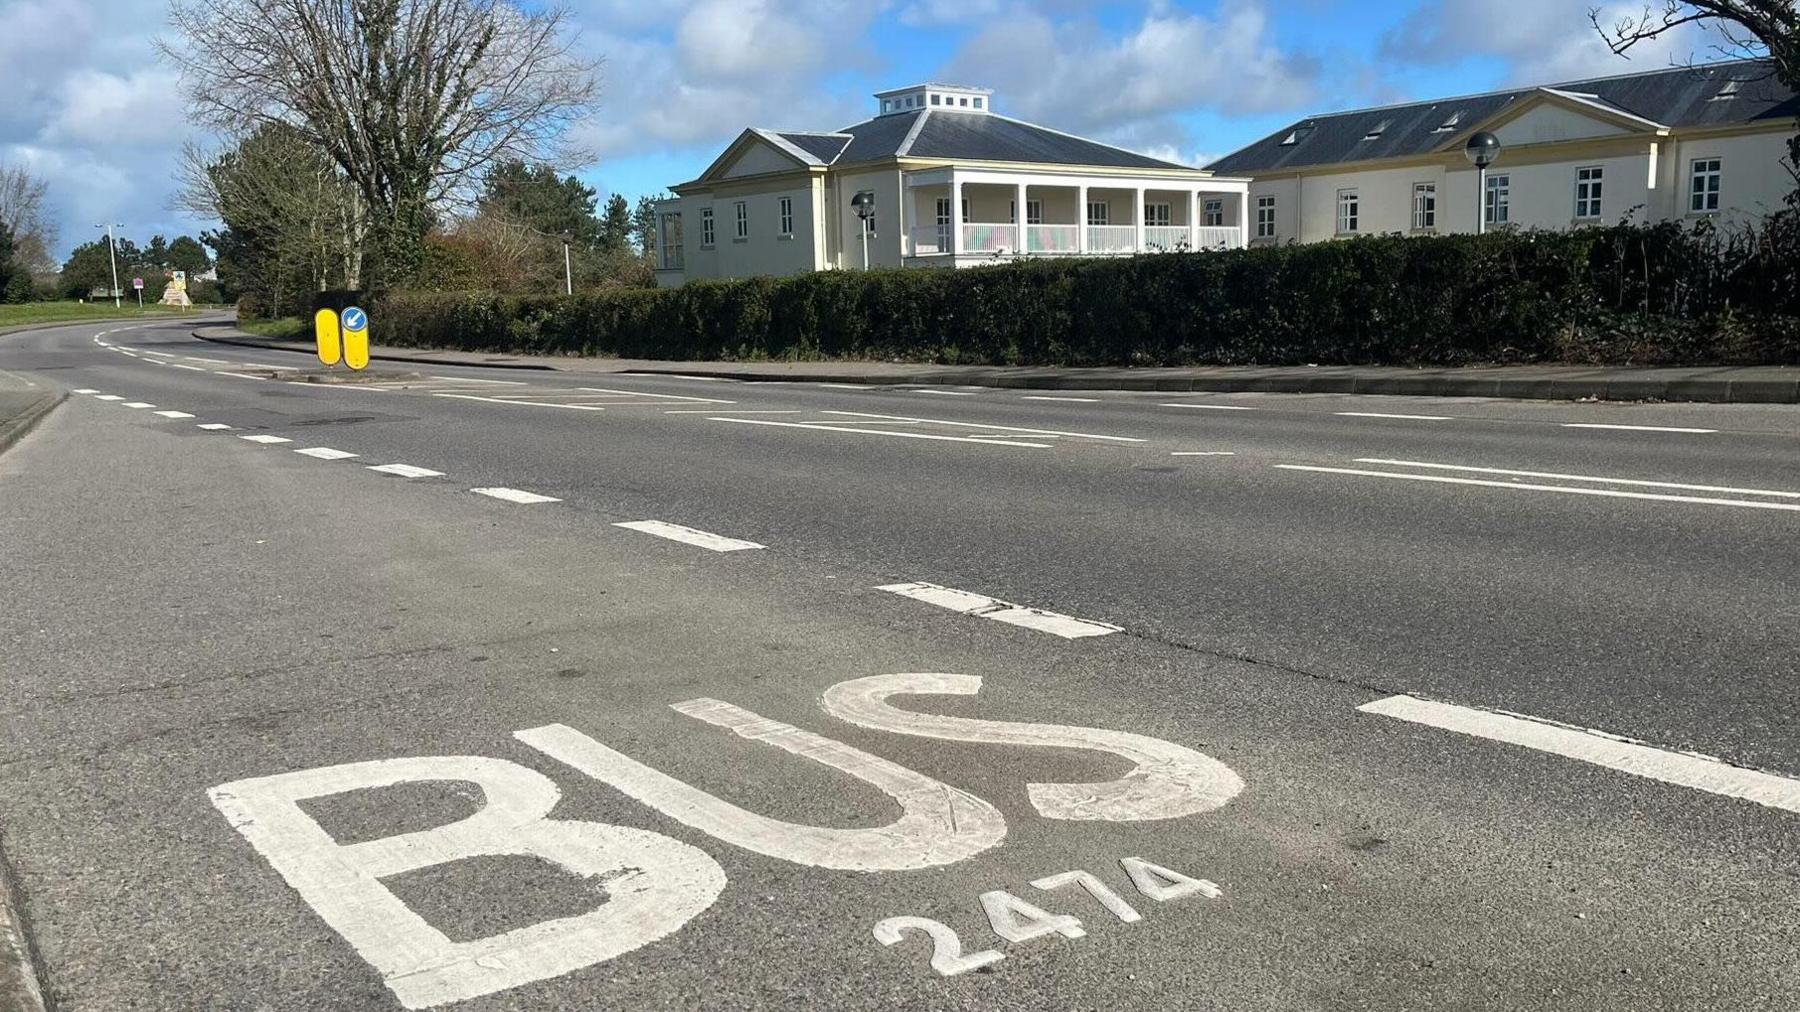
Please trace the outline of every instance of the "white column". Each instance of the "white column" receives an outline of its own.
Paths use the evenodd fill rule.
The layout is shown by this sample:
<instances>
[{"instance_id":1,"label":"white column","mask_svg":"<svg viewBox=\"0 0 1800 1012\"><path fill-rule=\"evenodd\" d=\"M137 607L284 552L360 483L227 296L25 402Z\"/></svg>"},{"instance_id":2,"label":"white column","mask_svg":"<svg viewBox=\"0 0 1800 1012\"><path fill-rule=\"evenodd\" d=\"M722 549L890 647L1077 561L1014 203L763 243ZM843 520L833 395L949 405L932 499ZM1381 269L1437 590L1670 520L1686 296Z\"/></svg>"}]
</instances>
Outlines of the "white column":
<instances>
[{"instance_id":1,"label":"white column","mask_svg":"<svg viewBox=\"0 0 1800 1012\"><path fill-rule=\"evenodd\" d=\"M1027 185L1022 182L1016 185L1015 210L1015 252L1021 254L1028 252L1027 233Z\"/></svg>"},{"instance_id":2,"label":"white column","mask_svg":"<svg viewBox=\"0 0 1800 1012\"><path fill-rule=\"evenodd\" d=\"M1078 229L1077 238L1077 252L1083 254L1089 253L1088 222L1088 187L1084 184L1077 187L1078 191L1077 222Z\"/></svg>"},{"instance_id":3,"label":"white column","mask_svg":"<svg viewBox=\"0 0 1800 1012\"><path fill-rule=\"evenodd\" d=\"M914 230L916 226L917 214L916 201L917 195L915 191L908 183L906 174L902 172L900 189L901 209L901 255L903 259L914 252Z\"/></svg>"},{"instance_id":4,"label":"white column","mask_svg":"<svg viewBox=\"0 0 1800 1012\"><path fill-rule=\"evenodd\" d=\"M1186 192L1186 220L1188 231L1188 250L1199 250L1198 213L1198 192L1190 190Z\"/></svg>"},{"instance_id":5,"label":"white column","mask_svg":"<svg viewBox=\"0 0 1800 1012\"><path fill-rule=\"evenodd\" d=\"M952 224L951 241L951 252L955 255L959 255L963 252L964 234L962 209L963 205L963 181L952 172L951 177L951 220Z\"/></svg>"},{"instance_id":6,"label":"white column","mask_svg":"<svg viewBox=\"0 0 1800 1012\"><path fill-rule=\"evenodd\" d=\"M1134 189L1135 197L1134 222L1135 234L1133 251L1140 253L1145 251L1145 205L1146 191L1141 186Z\"/></svg>"},{"instance_id":7,"label":"white column","mask_svg":"<svg viewBox=\"0 0 1800 1012\"><path fill-rule=\"evenodd\" d=\"M1239 194L1237 230L1237 248L1247 248L1250 234L1250 216L1251 212L1250 195L1247 184Z\"/></svg>"}]
</instances>

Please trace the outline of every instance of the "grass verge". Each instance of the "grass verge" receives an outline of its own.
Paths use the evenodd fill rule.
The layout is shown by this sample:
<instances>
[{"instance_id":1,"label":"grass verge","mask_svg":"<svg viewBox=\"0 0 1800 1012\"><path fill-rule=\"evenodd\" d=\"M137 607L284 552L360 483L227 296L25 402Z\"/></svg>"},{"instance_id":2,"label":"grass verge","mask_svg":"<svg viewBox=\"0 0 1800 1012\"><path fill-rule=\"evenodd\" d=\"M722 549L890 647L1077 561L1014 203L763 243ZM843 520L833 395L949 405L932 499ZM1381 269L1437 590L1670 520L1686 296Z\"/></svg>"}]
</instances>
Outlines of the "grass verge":
<instances>
[{"instance_id":1,"label":"grass verge","mask_svg":"<svg viewBox=\"0 0 1800 1012\"><path fill-rule=\"evenodd\" d=\"M302 339L310 335L310 329L304 320L297 317L284 317L271 320L247 320L240 318L236 324L237 329L259 337L285 340Z\"/></svg>"}]
</instances>

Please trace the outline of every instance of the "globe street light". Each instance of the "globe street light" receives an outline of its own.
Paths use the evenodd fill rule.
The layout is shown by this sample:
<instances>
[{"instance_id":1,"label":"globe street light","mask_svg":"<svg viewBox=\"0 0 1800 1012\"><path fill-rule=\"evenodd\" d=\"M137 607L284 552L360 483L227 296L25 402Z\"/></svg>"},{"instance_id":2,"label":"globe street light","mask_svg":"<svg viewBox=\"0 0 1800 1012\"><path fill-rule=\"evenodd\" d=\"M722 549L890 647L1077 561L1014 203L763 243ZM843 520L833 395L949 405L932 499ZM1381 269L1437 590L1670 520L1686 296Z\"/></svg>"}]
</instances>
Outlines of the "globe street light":
<instances>
[{"instance_id":1,"label":"globe street light","mask_svg":"<svg viewBox=\"0 0 1800 1012\"><path fill-rule=\"evenodd\" d=\"M1486 214L1487 168L1500 157L1501 144L1498 138L1490 132L1482 131L1471 136L1465 145L1464 153L1467 158L1478 170L1477 200L1477 235L1485 232Z\"/></svg>"},{"instance_id":2,"label":"globe street light","mask_svg":"<svg viewBox=\"0 0 1800 1012\"><path fill-rule=\"evenodd\" d=\"M851 199L851 205L858 217L861 225L862 265L865 271L869 269L868 243L876 213L874 191L858 191Z\"/></svg>"}]
</instances>

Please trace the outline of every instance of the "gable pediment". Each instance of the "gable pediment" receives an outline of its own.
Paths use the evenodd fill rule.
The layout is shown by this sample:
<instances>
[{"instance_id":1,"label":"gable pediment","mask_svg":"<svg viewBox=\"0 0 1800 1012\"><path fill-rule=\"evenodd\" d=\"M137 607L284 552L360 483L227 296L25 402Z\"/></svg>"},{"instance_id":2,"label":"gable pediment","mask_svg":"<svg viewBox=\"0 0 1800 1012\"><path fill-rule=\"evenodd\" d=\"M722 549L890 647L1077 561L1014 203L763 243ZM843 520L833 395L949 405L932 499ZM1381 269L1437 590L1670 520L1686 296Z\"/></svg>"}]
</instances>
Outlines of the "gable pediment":
<instances>
[{"instance_id":1,"label":"gable pediment","mask_svg":"<svg viewBox=\"0 0 1800 1012\"><path fill-rule=\"evenodd\" d=\"M1522 101L1512 104L1480 123L1472 125L1453 142L1443 148L1459 147L1474 130L1489 130L1505 147L1550 144L1646 134L1666 134L1666 126L1635 114L1592 95L1547 88L1540 88Z\"/></svg>"},{"instance_id":2,"label":"gable pediment","mask_svg":"<svg viewBox=\"0 0 1800 1012\"><path fill-rule=\"evenodd\" d=\"M747 130L723 152L701 176L699 181L716 182L738 178L807 169L807 163L769 141L753 130Z\"/></svg>"}]
</instances>

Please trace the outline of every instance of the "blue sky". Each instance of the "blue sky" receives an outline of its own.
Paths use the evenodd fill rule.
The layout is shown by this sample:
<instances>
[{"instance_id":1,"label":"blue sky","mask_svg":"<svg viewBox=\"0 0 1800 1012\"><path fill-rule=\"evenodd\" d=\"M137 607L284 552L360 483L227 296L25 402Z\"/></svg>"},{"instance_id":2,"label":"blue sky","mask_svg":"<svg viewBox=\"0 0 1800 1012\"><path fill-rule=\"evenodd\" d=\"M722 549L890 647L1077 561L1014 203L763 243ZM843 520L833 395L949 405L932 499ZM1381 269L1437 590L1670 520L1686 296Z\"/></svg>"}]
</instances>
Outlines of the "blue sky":
<instances>
[{"instance_id":1,"label":"blue sky","mask_svg":"<svg viewBox=\"0 0 1800 1012\"><path fill-rule=\"evenodd\" d=\"M583 50L603 61L601 105L575 138L597 156L580 175L599 190L637 196L693 177L745 126L832 130L870 115L873 91L934 79L990 87L998 112L1180 161L1201 165L1308 113L1644 69L1715 56L1710 39L1689 31L1623 59L1609 53L1588 24L1588 4L1561 0L1209 0L1094 3L1048 0L578 0L569 4ZM157 59L152 44L163 23L164 0L0 0L0 67L8 67L9 99L0 109L0 163L27 165L49 180L62 252L95 234L93 222L122 221L129 237L196 232L207 224L173 208L175 158L184 140L201 139L182 117L176 69ZM1608 16L1642 10L1641 0L1602 2Z\"/></svg>"}]
</instances>

